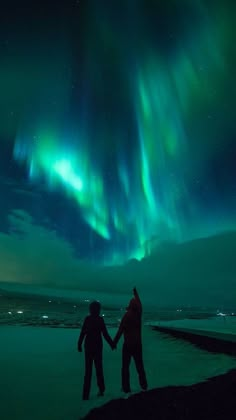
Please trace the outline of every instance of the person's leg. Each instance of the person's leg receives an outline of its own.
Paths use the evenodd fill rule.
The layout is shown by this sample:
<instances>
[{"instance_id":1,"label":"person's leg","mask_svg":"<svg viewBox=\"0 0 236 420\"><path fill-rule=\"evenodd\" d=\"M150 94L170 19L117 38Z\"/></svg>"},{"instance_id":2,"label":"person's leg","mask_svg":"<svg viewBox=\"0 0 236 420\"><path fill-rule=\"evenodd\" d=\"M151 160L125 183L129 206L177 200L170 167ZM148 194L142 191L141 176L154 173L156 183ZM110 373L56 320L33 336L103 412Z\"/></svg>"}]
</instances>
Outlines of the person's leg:
<instances>
[{"instance_id":1,"label":"person's leg","mask_svg":"<svg viewBox=\"0 0 236 420\"><path fill-rule=\"evenodd\" d=\"M92 352L85 349L85 374L84 378L83 395L83 399L85 400L89 399L90 390L91 384L92 371L93 361L93 356Z\"/></svg>"},{"instance_id":2,"label":"person's leg","mask_svg":"<svg viewBox=\"0 0 236 420\"><path fill-rule=\"evenodd\" d=\"M142 347L137 347L132 354L135 362L136 367L139 377L139 381L140 385L143 390L146 390L148 386L147 383L146 374L144 368L142 353Z\"/></svg>"},{"instance_id":3,"label":"person's leg","mask_svg":"<svg viewBox=\"0 0 236 420\"><path fill-rule=\"evenodd\" d=\"M99 349L96 353L94 357L95 369L96 367L97 384L100 392L99 395L103 395L103 394L105 390L104 376L103 369L102 350L103 349Z\"/></svg>"},{"instance_id":4,"label":"person's leg","mask_svg":"<svg viewBox=\"0 0 236 420\"><path fill-rule=\"evenodd\" d=\"M129 368L131 359L131 355L130 352L125 344L123 345L122 354L122 388L125 393L131 392L130 385L130 379Z\"/></svg>"}]
</instances>

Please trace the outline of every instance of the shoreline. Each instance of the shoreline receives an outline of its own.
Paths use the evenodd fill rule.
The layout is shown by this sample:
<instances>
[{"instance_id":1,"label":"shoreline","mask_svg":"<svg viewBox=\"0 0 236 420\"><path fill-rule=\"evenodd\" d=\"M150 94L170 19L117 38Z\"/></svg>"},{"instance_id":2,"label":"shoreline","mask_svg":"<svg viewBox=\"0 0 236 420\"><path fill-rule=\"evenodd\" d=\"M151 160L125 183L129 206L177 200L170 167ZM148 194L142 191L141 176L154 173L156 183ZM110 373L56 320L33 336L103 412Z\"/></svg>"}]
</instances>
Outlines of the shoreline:
<instances>
[{"instance_id":1,"label":"shoreline","mask_svg":"<svg viewBox=\"0 0 236 420\"><path fill-rule=\"evenodd\" d=\"M207 334L203 331L204 332L196 331L197 332L164 327L156 327L156 326L152 328L153 330L174 338L178 340L183 340L192 344L198 348L210 352L208 353L218 354L220 353L231 356L236 356L236 342L229 339L227 341L224 335L217 337L211 336L211 331Z\"/></svg>"},{"instance_id":2,"label":"shoreline","mask_svg":"<svg viewBox=\"0 0 236 420\"><path fill-rule=\"evenodd\" d=\"M213 355L198 349L190 344L183 341L170 338L153 330L149 326L143 329L143 346L145 366L150 391L141 395L136 371L133 362L131 366L131 388L133 393L130 399L125 401L121 388L120 380L121 370L122 342L116 351L112 352L108 345L104 342L104 373L106 384L106 392L104 398L97 398L97 386L95 378L92 382L90 401L83 402L81 398L84 373L84 355L77 352L78 330L67 328L44 328L9 326L4 325L1 329L1 375L0 379L1 397L1 412L4 420L43 420L78 420L88 415L94 408L108 403L116 406L118 400L122 406L131 399L133 401L153 396L155 401L159 401L159 393L167 389L188 389L195 384L205 381L209 378L224 374L236 368L236 359L231 357L220 354ZM141 415L137 419L142 418L146 419L147 408L152 414L153 402L147 404L143 401L144 406L143 411L139 408ZM129 419L133 418L132 413L133 407L129 406ZM115 335L116 329L110 329L111 336ZM111 419L115 416L110 412L107 418ZM127 418L125 410L121 416Z\"/></svg>"}]
</instances>

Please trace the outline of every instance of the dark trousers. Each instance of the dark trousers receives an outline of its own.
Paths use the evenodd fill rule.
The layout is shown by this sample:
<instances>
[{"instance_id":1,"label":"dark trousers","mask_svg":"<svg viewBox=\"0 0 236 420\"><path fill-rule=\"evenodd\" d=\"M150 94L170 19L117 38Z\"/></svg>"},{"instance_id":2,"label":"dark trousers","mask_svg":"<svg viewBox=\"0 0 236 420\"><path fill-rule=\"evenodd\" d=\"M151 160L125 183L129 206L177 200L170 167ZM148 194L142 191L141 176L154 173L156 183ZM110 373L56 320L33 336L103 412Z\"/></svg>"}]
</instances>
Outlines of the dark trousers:
<instances>
[{"instance_id":1,"label":"dark trousers","mask_svg":"<svg viewBox=\"0 0 236 420\"><path fill-rule=\"evenodd\" d=\"M142 389L145 390L147 389L147 383L146 376L143 363L142 352L142 346L140 345L131 348L129 347L124 343L122 353L122 387L123 391L127 393L131 391L130 386L130 375L129 368L131 360L132 356L133 357L135 362L136 368L139 378L139 382Z\"/></svg>"},{"instance_id":2,"label":"dark trousers","mask_svg":"<svg viewBox=\"0 0 236 420\"><path fill-rule=\"evenodd\" d=\"M84 378L83 395L83 399L87 399L89 398L91 383L92 373L93 363L94 361L96 371L97 383L98 387L101 392L105 391L104 377L103 370L102 352L102 348L100 349L93 349L85 348L85 374Z\"/></svg>"}]
</instances>

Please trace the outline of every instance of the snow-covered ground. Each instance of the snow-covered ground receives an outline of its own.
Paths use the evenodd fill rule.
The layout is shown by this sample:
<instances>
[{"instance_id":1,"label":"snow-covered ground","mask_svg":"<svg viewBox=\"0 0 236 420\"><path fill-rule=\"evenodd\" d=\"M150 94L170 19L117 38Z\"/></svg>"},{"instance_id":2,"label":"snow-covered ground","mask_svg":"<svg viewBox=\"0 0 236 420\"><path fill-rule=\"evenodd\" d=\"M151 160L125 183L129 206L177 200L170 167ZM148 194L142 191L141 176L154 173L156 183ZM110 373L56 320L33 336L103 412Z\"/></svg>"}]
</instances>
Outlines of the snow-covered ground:
<instances>
[{"instance_id":1,"label":"snow-covered ground","mask_svg":"<svg viewBox=\"0 0 236 420\"><path fill-rule=\"evenodd\" d=\"M121 397L120 384L121 343L116 351L112 352L108 346L104 344L104 368L107 391L105 397L101 399L96 397L97 389L94 377L90 401L82 402L81 397L84 369L84 355L77 352L77 339L79 334L78 330L72 329L2 326L0 330L0 373L1 420L77 420L86 414L90 409L111 399ZM144 356L149 388L159 387L169 385L192 384L211 376L223 373L236 366L236 362L234 358L223 355L213 355L198 349L186 342L177 340L153 331L146 326L143 331ZM133 364L131 370L131 384L133 392L138 392L139 388ZM110 329L110 333L113 337L116 330Z\"/></svg>"},{"instance_id":2,"label":"snow-covered ground","mask_svg":"<svg viewBox=\"0 0 236 420\"><path fill-rule=\"evenodd\" d=\"M166 327L189 332L194 333L198 333L202 335L207 335L213 337L225 339L232 341L236 341L236 316L229 316L219 315L219 316L206 319L187 319L168 321L163 321L153 322L150 324L162 327Z\"/></svg>"}]
</instances>

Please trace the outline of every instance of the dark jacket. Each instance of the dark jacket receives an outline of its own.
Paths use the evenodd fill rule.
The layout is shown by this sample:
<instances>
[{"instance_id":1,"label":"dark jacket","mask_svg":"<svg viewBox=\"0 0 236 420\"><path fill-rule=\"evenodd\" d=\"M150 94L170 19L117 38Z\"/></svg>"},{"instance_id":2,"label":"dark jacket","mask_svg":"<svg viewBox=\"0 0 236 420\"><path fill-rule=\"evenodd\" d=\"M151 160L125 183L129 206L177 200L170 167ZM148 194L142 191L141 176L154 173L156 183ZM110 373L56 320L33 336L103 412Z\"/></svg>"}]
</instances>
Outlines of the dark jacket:
<instances>
[{"instance_id":1,"label":"dark jacket","mask_svg":"<svg viewBox=\"0 0 236 420\"><path fill-rule=\"evenodd\" d=\"M103 345L102 335L106 340L111 347L113 347L113 342L108 332L103 319L101 316L96 316L90 315L85 318L80 335L78 342L78 348L82 347L81 346L85 337L85 349L100 350Z\"/></svg>"},{"instance_id":2,"label":"dark jacket","mask_svg":"<svg viewBox=\"0 0 236 420\"><path fill-rule=\"evenodd\" d=\"M114 339L114 345L116 345L123 333L124 337L124 343L130 348L134 348L137 346L141 346L141 327L142 309L142 305L139 297L136 292L134 298L130 302L126 312L122 319L117 333Z\"/></svg>"}]
</instances>

